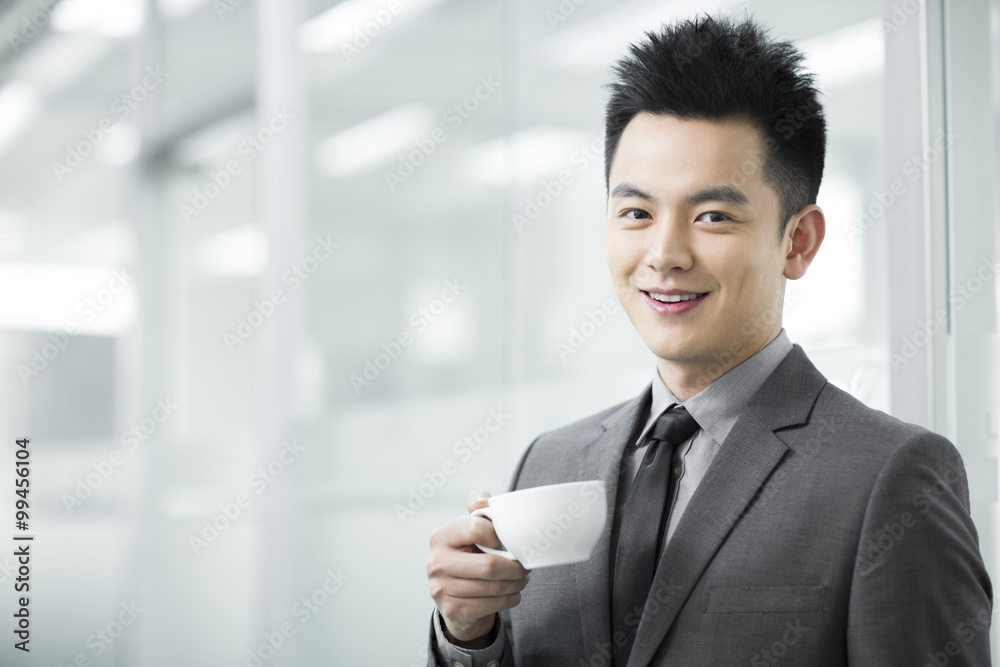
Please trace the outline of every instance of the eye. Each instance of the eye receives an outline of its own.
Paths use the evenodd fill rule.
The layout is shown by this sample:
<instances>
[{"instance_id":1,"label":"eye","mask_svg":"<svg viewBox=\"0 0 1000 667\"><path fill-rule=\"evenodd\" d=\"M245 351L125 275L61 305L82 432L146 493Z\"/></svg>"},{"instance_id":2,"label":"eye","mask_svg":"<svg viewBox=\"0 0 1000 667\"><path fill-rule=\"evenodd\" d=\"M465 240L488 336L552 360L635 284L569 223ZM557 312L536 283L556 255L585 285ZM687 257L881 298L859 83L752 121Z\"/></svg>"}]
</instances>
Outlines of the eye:
<instances>
[{"instance_id":1,"label":"eye","mask_svg":"<svg viewBox=\"0 0 1000 667\"><path fill-rule=\"evenodd\" d=\"M724 213L716 211L712 211L701 214L696 220L701 220L707 217L710 219L704 221L715 223L719 223L732 220L731 217Z\"/></svg>"},{"instance_id":2,"label":"eye","mask_svg":"<svg viewBox=\"0 0 1000 667\"><path fill-rule=\"evenodd\" d=\"M621 213L621 217L625 217L629 219L634 220L642 219L650 217L648 213L640 209L630 208L632 209L627 209ZM637 214L637 217L632 217L632 213Z\"/></svg>"}]
</instances>

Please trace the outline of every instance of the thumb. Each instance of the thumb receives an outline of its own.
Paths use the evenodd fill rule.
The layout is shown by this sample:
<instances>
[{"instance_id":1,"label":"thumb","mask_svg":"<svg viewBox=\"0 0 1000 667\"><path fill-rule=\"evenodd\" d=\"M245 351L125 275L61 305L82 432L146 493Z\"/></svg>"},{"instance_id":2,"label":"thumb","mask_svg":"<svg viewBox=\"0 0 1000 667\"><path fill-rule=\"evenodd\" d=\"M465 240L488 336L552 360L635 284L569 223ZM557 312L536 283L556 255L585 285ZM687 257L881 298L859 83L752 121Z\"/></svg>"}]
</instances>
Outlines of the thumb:
<instances>
[{"instance_id":1,"label":"thumb","mask_svg":"<svg viewBox=\"0 0 1000 667\"><path fill-rule=\"evenodd\" d=\"M468 495L467 502L467 506L469 513L470 513L477 509L488 506L488 500L491 496L486 490L475 490Z\"/></svg>"}]
</instances>

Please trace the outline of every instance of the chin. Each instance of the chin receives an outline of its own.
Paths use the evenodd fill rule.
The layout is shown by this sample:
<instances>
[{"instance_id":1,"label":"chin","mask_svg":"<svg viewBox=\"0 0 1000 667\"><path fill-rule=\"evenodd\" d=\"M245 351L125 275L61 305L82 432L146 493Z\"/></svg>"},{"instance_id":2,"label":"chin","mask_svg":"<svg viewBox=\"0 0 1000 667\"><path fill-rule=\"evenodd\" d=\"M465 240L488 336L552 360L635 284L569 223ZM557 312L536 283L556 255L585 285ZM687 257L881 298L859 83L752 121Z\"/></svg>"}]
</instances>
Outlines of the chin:
<instances>
[{"instance_id":1,"label":"chin","mask_svg":"<svg viewBox=\"0 0 1000 667\"><path fill-rule=\"evenodd\" d=\"M650 349L658 358L673 362L681 363L694 361L700 358L700 351L692 346L680 344L675 340L668 342L658 341L647 345Z\"/></svg>"}]
</instances>

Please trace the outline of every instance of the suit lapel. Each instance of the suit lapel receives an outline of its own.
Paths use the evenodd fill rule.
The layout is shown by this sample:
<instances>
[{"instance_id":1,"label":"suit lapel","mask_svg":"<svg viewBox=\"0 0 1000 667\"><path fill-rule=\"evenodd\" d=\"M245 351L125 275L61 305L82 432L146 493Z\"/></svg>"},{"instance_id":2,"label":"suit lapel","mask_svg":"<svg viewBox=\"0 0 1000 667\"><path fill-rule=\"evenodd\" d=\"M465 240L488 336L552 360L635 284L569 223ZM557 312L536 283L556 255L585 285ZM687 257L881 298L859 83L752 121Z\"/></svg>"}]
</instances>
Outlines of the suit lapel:
<instances>
[{"instance_id":1,"label":"suit lapel","mask_svg":"<svg viewBox=\"0 0 1000 667\"><path fill-rule=\"evenodd\" d=\"M607 498L607 517L604 529L590 559L574 566L580 610L587 654L594 653L599 646L608 646L611 639L609 560L609 553L620 467L625 448L648 415L651 392L651 382L641 394L603 421L601 425L603 431L584 448L581 458L578 479L583 480L599 479L604 481Z\"/></svg>"},{"instance_id":2,"label":"suit lapel","mask_svg":"<svg viewBox=\"0 0 1000 667\"><path fill-rule=\"evenodd\" d=\"M777 429L805 422L825 379L808 360L796 344L743 410L696 490L660 560L651 590L651 598L641 620L629 662L630 666L647 667L708 564L771 473L785 455L787 447L773 432Z\"/></svg>"}]
</instances>

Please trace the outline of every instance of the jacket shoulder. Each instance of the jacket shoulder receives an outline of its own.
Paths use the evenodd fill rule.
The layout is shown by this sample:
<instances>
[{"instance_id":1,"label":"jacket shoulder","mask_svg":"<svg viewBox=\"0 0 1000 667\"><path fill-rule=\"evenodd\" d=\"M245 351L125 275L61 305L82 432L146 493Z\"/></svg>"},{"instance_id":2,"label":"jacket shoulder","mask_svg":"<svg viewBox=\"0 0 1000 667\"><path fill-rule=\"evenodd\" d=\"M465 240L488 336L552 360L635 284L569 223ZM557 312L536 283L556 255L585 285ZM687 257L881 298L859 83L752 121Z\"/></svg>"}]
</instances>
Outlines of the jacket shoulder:
<instances>
[{"instance_id":1,"label":"jacket shoulder","mask_svg":"<svg viewBox=\"0 0 1000 667\"><path fill-rule=\"evenodd\" d=\"M828 382L821 390L807 424L800 428L776 433L791 449L832 477L839 471L845 478L844 484L874 485L878 477L887 474L899 474L904 467L909 475L918 477L935 471L960 468L965 476L961 453L947 437L919 425L903 421L880 410L868 406L844 390Z\"/></svg>"},{"instance_id":2,"label":"jacket shoulder","mask_svg":"<svg viewBox=\"0 0 1000 667\"><path fill-rule=\"evenodd\" d=\"M535 442L547 441L557 441L568 438L577 438L580 433L592 431L596 429L603 430L602 424L606 419L624 408L637 399L633 398L619 403L582 418L558 428L546 431L539 435Z\"/></svg>"},{"instance_id":3,"label":"jacket shoulder","mask_svg":"<svg viewBox=\"0 0 1000 667\"><path fill-rule=\"evenodd\" d=\"M855 436L852 440L868 449L872 449L887 454L905 442L914 438L936 438L947 441L944 437L919 425L903 421L881 410L870 407L846 391L828 382L819 393L810 422L821 420L835 423L837 428Z\"/></svg>"}]
</instances>

